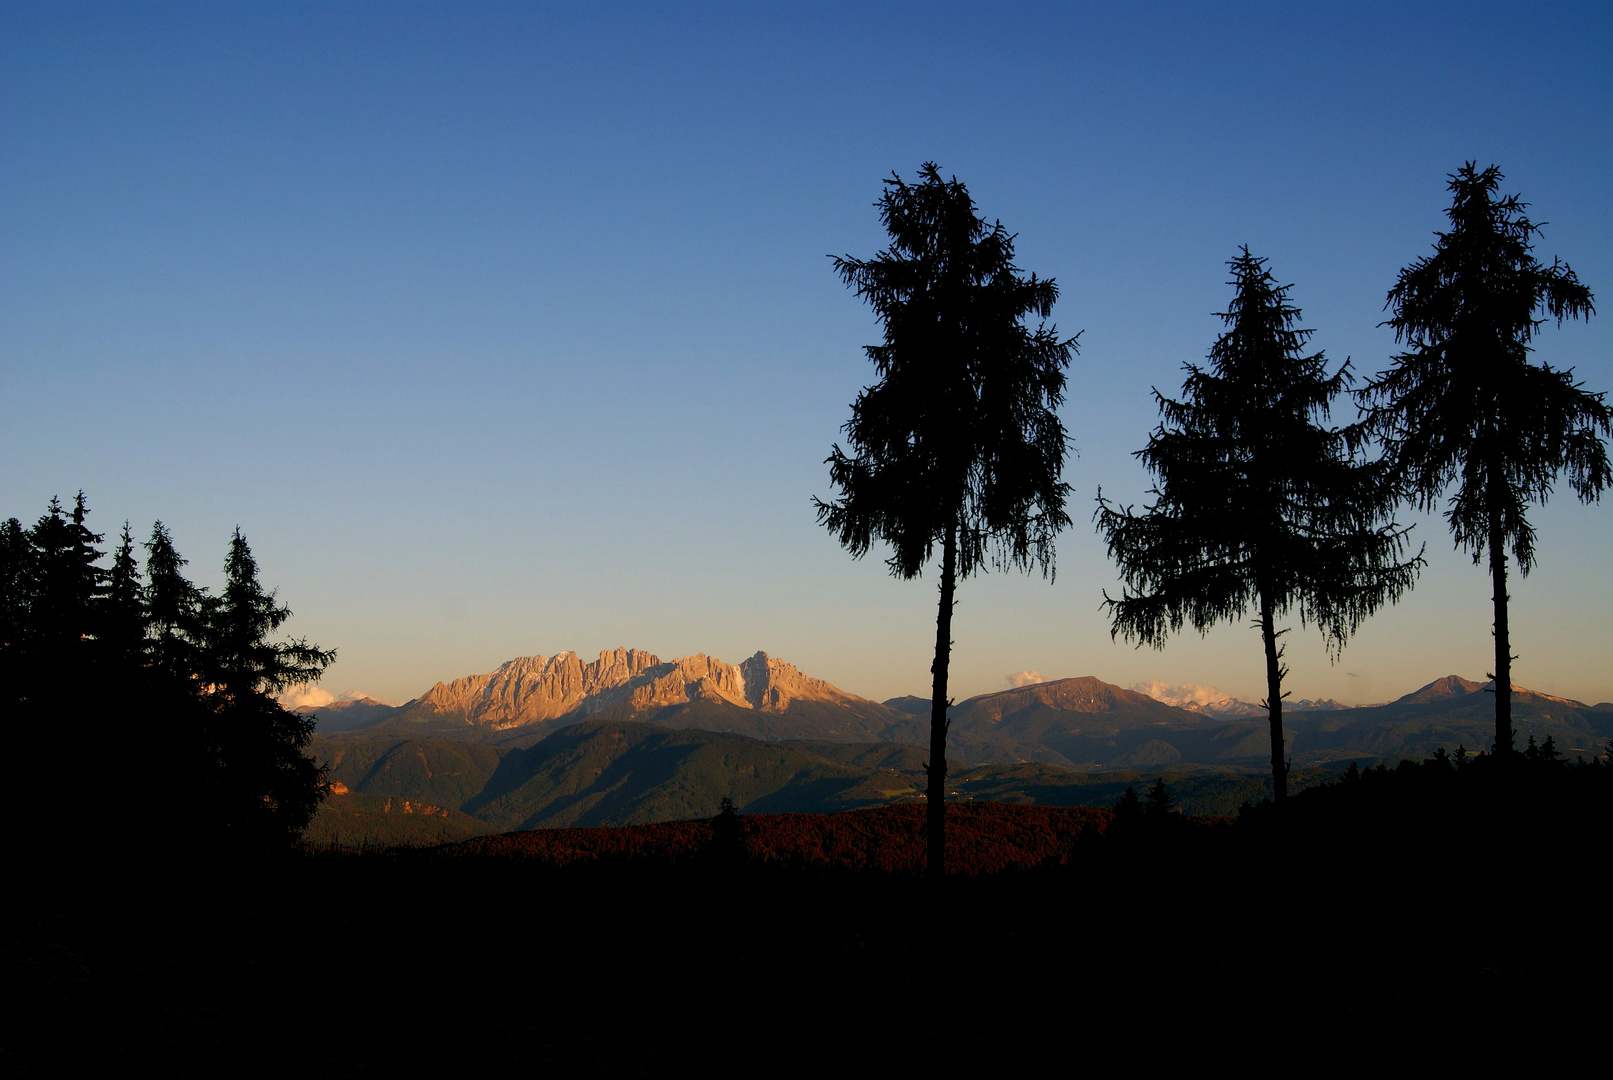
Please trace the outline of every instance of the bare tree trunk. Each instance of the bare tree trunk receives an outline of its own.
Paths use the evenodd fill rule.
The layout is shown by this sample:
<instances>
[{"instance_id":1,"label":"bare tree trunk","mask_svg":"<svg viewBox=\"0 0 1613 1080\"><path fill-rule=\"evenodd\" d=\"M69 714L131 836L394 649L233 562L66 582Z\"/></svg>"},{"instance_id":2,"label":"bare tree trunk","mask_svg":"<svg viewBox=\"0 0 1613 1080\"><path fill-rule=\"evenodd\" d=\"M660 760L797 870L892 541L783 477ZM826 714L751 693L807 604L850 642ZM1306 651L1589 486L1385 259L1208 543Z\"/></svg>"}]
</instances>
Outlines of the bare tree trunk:
<instances>
[{"instance_id":1,"label":"bare tree trunk","mask_svg":"<svg viewBox=\"0 0 1613 1080\"><path fill-rule=\"evenodd\" d=\"M1266 592L1262 590L1260 596L1260 622L1266 660L1267 678L1267 700L1270 728L1271 759L1274 787L1274 800L1279 806L1285 802L1287 795L1287 770L1282 719L1282 682L1284 671L1280 663L1280 652L1277 646L1272 607Z\"/></svg>"},{"instance_id":2,"label":"bare tree trunk","mask_svg":"<svg viewBox=\"0 0 1613 1080\"><path fill-rule=\"evenodd\" d=\"M927 848L926 877L933 882L944 881L945 863L945 842L946 750L948 694L948 676L951 642L950 629L954 604L957 550L957 527L950 526L944 541L935 654L932 666L932 698L930 756L927 768Z\"/></svg>"},{"instance_id":3,"label":"bare tree trunk","mask_svg":"<svg viewBox=\"0 0 1613 1080\"><path fill-rule=\"evenodd\" d=\"M1494 680L1496 732L1494 753L1509 754L1515 750L1511 710L1511 662L1506 583L1507 573L1504 535L1499 508L1492 498L1489 528L1489 555L1493 589L1495 665L1493 675Z\"/></svg>"}]
</instances>

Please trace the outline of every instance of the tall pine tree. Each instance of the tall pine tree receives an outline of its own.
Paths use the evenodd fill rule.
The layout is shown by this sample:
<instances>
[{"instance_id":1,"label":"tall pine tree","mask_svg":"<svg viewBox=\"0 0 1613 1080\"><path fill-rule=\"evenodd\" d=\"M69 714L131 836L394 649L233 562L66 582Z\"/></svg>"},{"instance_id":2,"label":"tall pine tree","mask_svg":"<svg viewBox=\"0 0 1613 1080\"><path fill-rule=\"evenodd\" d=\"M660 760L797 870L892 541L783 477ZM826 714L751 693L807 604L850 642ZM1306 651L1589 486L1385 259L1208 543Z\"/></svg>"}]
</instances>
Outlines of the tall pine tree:
<instances>
[{"instance_id":1,"label":"tall pine tree","mask_svg":"<svg viewBox=\"0 0 1613 1080\"><path fill-rule=\"evenodd\" d=\"M892 244L872 259L836 258L841 278L872 306L884 329L884 341L865 349L880 378L857 397L844 430L851 453L836 445L827 461L840 497L830 502L816 501L819 520L857 558L879 541L889 546L888 568L897 578L914 579L940 548L939 601L932 679L930 760L927 765L927 873L938 882L944 871L948 677L956 583L991 564L1051 572L1054 534L1069 522L1064 507L1069 488L1061 479L1067 441L1058 413L1075 338L1061 339L1054 327L1025 320L1048 318L1059 293L1053 280L1022 275L1014 263L1014 238L1001 224L981 219L965 186L926 162L915 185L892 176L878 205Z\"/></svg>"},{"instance_id":2,"label":"tall pine tree","mask_svg":"<svg viewBox=\"0 0 1613 1080\"><path fill-rule=\"evenodd\" d=\"M1387 299L1397 340L1407 346L1386 372L1366 384L1359 394L1413 505L1431 511L1454 486L1445 514L1457 547L1470 552L1475 565L1488 558L1492 586L1496 752L1505 755L1515 750L1511 714L1512 660L1507 587L1509 549L1523 577L1535 563L1534 529L1526 516L1530 504L1544 505L1562 472L1581 502L1595 502L1613 479L1604 439L1613 433L1613 414L1601 393L1587 392L1568 371L1530 362L1533 337L1547 319L1587 318L1594 313L1593 295L1566 264L1542 265L1533 257L1531 239L1540 231L1517 196L1496 197L1503 176L1494 165L1480 172L1471 161L1450 177L1450 231L1439 233L1434 252L1403 268Z\"/></svg>"},{"instance_id":3,"label":"tall pine tree","mask_svg":"<svg viewBox=\"0 0 1613 1080\"><path fill-rule=\"evenodd\" d=\"M200 663L198 652L203 634L204 612L207 600L205 592L185 578L183 568L189 563L179 553L166 526L159 520L153 524L150 538L145 542L147 582L144 595L149 653L153 667L158 671L179 680L187 680L198 670Z\"/></svg>"},{"instance_id":4,"label":"tall pine tree","mask_svg":"<svg viewBox=\"0 0 1613 1080\"><path fill-rule=\"evenodd\" d=\"M1299 328L1301 312L1288 302L1288 292L1246 247L1230 262L1234 299L1222 318L1227 327L1210 350L1208 369L1189 364L1180 401L1155 393L1163 421L1137 456L1155 476L1152 504L1140 515L1100 497L1095 519L1127 588L1119 600L1105 596L1114 635L1162 649L1169 635L1189 624L1202 633L1223 620L1240 619L1253 607L1264 650L1274 794L1280 803L1288 792L1282 713L1286 667L1277 619L1291 610L1320 628L1334 656L1369 614L1412 586L1422 556L1405 559L1406 531L1389 520L1394 495L1379 466L1360 462L1361 428L1324 426L1333 400L1349 383L1348 361L1329 376L1323 353L1304 353L1312 331Z\"/></svg>"},{"instance_id":5,"label":"tall pine tree","mask_svg":"<svg viewBox=\"0 0 1613 1080\"><path fill-rule=\"evenodd\" d=\"M103 652L113 664L125 669L139 668L145 660L146 611L140 569L134 555L134 543L127 520L123 526L107 577L106 591L98 624L98 634Z\"/></svg>"},{"instance_id":6,"label":"tall pine tree","mask_svg":"<svg viewBox=\"0 0 1613 1080\"><path fill-rule=\"evenodd\" d=\"M203 633L203 683L212 714L210 742L216 756L207 789L217 808L216 817L241 844L279 846L294 840L309 821L323 796L323 769L305 753L313 732L313 720L282 708L274 695L294 684L317 681L336 655L303 640L277 641L274 636L292 612L258 581L258 566L239 527L232 537L224 566L225 582L219 597L208 604Z\"/></svg>"}]
</instances>

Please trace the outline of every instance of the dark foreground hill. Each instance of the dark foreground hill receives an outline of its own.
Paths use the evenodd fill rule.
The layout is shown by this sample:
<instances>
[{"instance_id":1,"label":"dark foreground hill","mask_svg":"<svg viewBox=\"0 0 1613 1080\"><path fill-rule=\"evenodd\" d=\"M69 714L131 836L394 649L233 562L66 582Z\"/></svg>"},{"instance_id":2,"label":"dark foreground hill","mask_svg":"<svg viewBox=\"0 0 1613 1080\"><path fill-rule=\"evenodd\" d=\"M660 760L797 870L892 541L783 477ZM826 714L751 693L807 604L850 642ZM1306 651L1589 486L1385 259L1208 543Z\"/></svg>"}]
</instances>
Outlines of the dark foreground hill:
<instances>
[{"instance_id":1,"label":"dark foreground hill","mask_svg":"<svg viewBox=\"0 0 1613 1080\"><path fill-rule=\"evenodd\" d=\"M789 1076L1014 1073L1080 1068L1173 1070L1265 1054L1300 1063L1341 1054L1353 1063L1444 1067L1468 1054L1554 1072L1595 1052L1608 1007L1602 891L1608 824L1607 772L1561 772L1527 783L1437 764L1372 774L1300 795L1286 825L1258 812L1223 824L1042 808L977 805L951 809L960 870L937 894L912 872L917 808L896 807L806 818L782 814L748 821L737 856L707 823L526 833L432 849L373 853L311 852L269 863L222 863L215 852L154 852L137 864L109 861L91 836L50 868L21 866L4 949L7 1030L0 1057L10 1075L63 1075L160 1060L166 1072L356 1075L516 1074L651 1077L722 1073Z\"/></svg>"}]
</instances>

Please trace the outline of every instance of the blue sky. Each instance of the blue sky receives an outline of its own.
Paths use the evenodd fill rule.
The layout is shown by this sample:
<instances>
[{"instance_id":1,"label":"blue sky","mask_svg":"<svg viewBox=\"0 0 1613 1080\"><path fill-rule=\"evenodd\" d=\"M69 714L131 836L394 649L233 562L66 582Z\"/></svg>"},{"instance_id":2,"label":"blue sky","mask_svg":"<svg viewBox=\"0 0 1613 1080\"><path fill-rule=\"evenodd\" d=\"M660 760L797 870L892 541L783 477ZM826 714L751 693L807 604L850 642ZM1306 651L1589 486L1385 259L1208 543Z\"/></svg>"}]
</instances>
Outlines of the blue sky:
<instances>
[{"instance_id":1,"label":"blue sky","mask_svg":"<svg viewBox=\"0 0 1613 1080\"><path fill-rule=\"evenodd\" d=\"M1256 699L1264 676L1257 636L1240 625L1143 653L1112 642L1098 602L1116 578L1088 521L1095 489L1140 502L1148 482L1131 458L1156 421L1149 388L1178 391L1181 363L1203 359L1229 294L1225 263L1242 243L1269 260L1329 356L1371 374L1395 351L1382 321L1385 291L1443 223L1446 175L1467 160L1498 164L1547 227L1536 254L1564 257L1606 304L1613 290L1611 10L1604 5L995 5L3 4L0 22L0 516L37 517L52 494L86 490L99 528L167 522L201 583L211 582L237 523L295 616L290 630L341 652L324 685L399 698L518 655L630 645L670 656L702 651L734 661L761 648L867 697L927 692L935 582L893 582L876 556L854 563L814 521L810 497L831 495L823 460L871 370L861 352L879 328L832 272L828 254L872 255L884 241L873 206L883 177L933 159L968 185L982 211L1018 233L1019 265L1060 283L1059 329L1082 334L1067 406L1074 527L1059 538L1056 582L993 573L961 587L953 686L959 697L1002 688L1010 672L1207 684ZM1435 519L1417 526L1432 562L1415 592L1367 626L1333 666L1314 633L1289 638L1295 696L1382 701L1448 672L1479 678L1490 668L1489 586ZM1613 699L1609 505L1582 507L1565 490L1537 515L1541 566L1513 589L1517 682L1590 701ZM1613 329L1606 315L1542 333L1539 356L1613 391Z\"/></svg>"}]
</instances>

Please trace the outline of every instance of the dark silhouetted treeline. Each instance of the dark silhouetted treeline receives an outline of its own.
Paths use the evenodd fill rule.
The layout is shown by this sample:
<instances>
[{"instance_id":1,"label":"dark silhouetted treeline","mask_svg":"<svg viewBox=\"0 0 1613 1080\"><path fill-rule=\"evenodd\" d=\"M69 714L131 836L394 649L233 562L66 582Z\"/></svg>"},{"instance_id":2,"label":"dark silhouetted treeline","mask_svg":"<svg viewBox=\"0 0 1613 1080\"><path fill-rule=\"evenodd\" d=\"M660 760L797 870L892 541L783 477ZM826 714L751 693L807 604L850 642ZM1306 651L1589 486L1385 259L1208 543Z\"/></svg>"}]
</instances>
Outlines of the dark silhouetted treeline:
<instances>
[{"instance_id":1,"label":"dark silhouetted treeline","mask_svg":"<svg viewBox=\"0 0 1613 1080\"><path fill-rule=\"evenodd\" d=\"M313 722L282 709L273 695L289 685L317 678L335 655L302 641L278 642L274 636L291 612L259 583L257 565L239 528L228 541L222 590L216 596L186 580L184 560L161 521L138 548L126 522L108 559L81 492L69 510L55 498L31 528L12 518L0 526L0 686L15 761L8 790L13 828L27 846L58 849L94 835L104 855L120 852L148 857L180 845L192 853L285 848L296 840L323 796L322 770L305 753Z\"/></svg>"},{"instance_id":2,"label":"dark silhouetted treeline","mask_svg":"<svg viewBox=\"0 0 1613 1080\"><path fill-rule=\"evenodd\" d=\"M1460 746L1454 755L1440 749L1431 758L1362 770L1353 762L1337 781L1310 788L1293 798L1288 821L1282 821L1269 803L1242 809L1239 827L1258 833L1287 833L1309 844L1354 846L1362 857L1412 856L1438 851L1451 858L1461 854L1483 860L1490 844L1500 845L1504 865L1534 864L1543 858L1577 859L1604 851L1613 821L1613 743L1592 759L1568 759L1557 750L1551 737L1538 746L1532 735L1522 752L1469 754Z\"/></svg>"}]
</instances>

